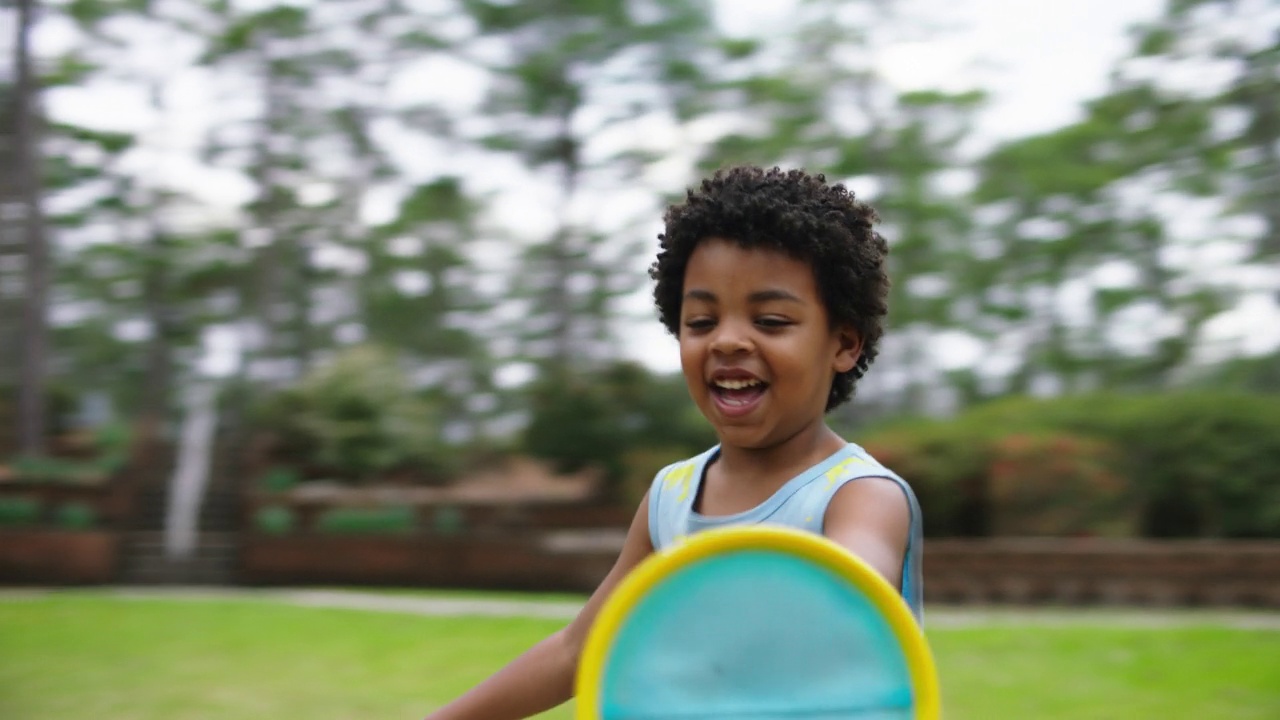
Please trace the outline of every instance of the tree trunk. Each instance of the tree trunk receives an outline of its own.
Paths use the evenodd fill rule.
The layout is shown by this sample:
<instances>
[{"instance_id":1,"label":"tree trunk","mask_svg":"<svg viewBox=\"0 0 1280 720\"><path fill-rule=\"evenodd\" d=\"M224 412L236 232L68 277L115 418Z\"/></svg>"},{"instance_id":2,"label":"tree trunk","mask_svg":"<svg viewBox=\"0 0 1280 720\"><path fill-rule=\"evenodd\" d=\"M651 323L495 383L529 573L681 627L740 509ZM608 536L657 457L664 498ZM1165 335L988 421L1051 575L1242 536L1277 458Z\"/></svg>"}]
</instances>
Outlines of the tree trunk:
<instances>
[{"instance_id":1,"label":"tree trunk","mask_svg":"<svg viewBox=\"0 0 1280 720\"><path fill-rule=\"evenodd\" d=\"M141 411L135 426L135 459L137 466L150 472L161 456L159 451L161 430L168 415L172 377L172 348L170 343L173 333L172 309L168 306L169 294L166 289L168 269L164 232L153 220L149 233L143 282L144 301L151 330L145 353L144 384ZM157 213L162 212L162 203L157 197L152 204Z\"/></svg>"},{"instance_id":2,"label":"tree trunk","mask_svg":"<svg viewBox=\"0 0 1280 720\"><path fill-rule=\"evenodd\" d=\"M17 0L18 16L15 47L15 86L17 170L23 214L26 251L25 276L25 299L22 323L22 360L19 387L19 449L24 455L43 454L46 426L45 378L48 331L46 307L49 277L48 252L41 203L42 192L39 112L39 86L30 48L30 39L37 9L37 0Z\"/></svg>"}]
</instances>

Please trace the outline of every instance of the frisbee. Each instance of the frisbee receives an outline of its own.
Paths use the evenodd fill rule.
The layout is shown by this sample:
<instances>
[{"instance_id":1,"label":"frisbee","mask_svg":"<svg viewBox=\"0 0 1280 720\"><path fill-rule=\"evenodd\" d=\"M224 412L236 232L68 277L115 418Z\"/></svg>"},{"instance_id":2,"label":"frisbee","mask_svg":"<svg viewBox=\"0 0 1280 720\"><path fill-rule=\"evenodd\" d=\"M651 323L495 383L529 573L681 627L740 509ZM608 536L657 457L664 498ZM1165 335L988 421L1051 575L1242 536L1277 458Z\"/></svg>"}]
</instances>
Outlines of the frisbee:
<instances>
[{"instance_id":1,"label":"frisbee","mask_svg":"<svg viewBox=\"0 0 1280 720\"><path fill-rule=\"evenodd\" d=\"M750 526L703 531L668 549L652 554L627 576L604 603L586 639L576 678L576 720L938 720L940 700L935 666L925 636L899 592L867 564L825 537L784 527Z\"/></svg>"}]
</instances>

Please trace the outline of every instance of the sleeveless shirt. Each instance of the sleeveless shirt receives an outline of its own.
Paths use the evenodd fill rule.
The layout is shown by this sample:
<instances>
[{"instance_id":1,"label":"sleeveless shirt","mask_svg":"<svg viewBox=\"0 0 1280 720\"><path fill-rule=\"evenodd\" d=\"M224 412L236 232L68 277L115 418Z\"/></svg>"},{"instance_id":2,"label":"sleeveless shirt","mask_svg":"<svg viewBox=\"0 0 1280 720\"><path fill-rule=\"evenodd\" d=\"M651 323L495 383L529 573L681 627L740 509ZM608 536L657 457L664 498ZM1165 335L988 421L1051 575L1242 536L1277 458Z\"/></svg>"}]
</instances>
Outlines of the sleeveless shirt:
<instances>
[{"instance_id":1,"label":"sleeveless shirt","mask_svg":"<svg viewBox=\"0 0 1280 720\"><path fill-rule=\"evenodd\" d=\"M825 513L834 494L846 483L868 477L890 478L901 488L908 500L910 511L909 535L902 567L900 592L918 621L922 620L922 527L920 507L914 493L903 479L879 463L858 445L849 442L840 450L786 482L772 496L756 507L736 514L720 516L705 516L693 509L707 466L720 453L718 445L695 457L672 464L657 473L650 488L648 514L651 540L654 550L662 550L697 532L713 528L760 524L781 525L822 534Z\"/></svg>"}]
</instances>

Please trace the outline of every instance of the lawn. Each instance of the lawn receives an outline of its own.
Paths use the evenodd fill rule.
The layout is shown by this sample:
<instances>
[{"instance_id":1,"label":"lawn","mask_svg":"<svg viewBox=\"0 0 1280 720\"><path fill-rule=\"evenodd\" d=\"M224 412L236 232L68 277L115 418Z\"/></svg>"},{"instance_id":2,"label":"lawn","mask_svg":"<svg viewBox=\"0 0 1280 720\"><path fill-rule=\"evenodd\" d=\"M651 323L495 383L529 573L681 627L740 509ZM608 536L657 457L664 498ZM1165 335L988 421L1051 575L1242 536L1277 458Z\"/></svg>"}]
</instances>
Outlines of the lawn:
<instances>
[{"instance_id":1,"label":"lawn","mask_svg":"<svg viewBox=\"0 0 1280 720\"><path fill-rule=\"evenodd\" d=\"M556 621L524 619L464 619L286 606L266 600L197 600L123 599L92 593L71 593L0 601L0 719L50 720L81 716L111 720L414 719L466 688L557 627ZM947 720L1011 719L1062 720L1147 719L1280 719L1280 631L1237 630L1215 627L1128 628L1112 626L1044 626L1028 623L930 630L939 666ZM564 707L543 718L570 718Z\"/></svg>"}]
</instances>

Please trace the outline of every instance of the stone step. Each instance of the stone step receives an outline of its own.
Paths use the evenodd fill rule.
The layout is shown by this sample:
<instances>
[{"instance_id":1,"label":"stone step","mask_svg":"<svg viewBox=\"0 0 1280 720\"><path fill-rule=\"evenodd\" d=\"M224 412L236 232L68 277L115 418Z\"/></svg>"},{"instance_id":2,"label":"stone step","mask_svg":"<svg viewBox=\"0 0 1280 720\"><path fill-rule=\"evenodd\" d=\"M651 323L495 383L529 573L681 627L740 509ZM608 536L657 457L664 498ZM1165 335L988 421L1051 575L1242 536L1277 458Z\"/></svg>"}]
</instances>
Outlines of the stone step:
<instances>
[{"instance_id":1,"label":"stone step","mask_svg":"<svg viewBox=\"0 0 1280 720\"><path fill-rule=\"evenodd\" d=\"M131 557L125 560L124 569L135 571L149 570L160 571L180 571L188 569L213 569L218 570L235 568L235 557L218 558L206 557L195 557L180 559L172 559L162 556Z\"/></svg>"},{"instance_id":2,"label":"stone step","mask_svg":"<svg viewBox=\"0 0 1280 720\"><path fill-rule=\"evenodd\" d=\"M125 565L151 562L168 563L225 563L234 564L238 557L237 553L233 550L222 551L218 552L200 551L184 558L172 559L161 549L156 549L143 552L134 552L125 557L124 561Z\"/></svg>"},{"instance_id":3,"label":"stone step","mask_svg":"<svg viewBox=\"0 0 1280 720\"><path fill-rule=\"evenodd\" d=\"M165 551L163 531L135 531L127 536L122 563L121 581L128 584L197 584L218 585L233 584L235 580L238 546L235 533L201 532L191 555L180 558L170 558Z\"/></svg>"},{"instance_id":4,"label":"stone step","mask_svg":"<svg viewBox=\"0 0 1280 720\"><path fill-rule=\"evenodd\" d=\"M200 505L199 524L202 530L225 531L234 531L240 526L239 508L234 499L224 501L207 499ZM167 511L167 500L161 500L149 505L138 504L133 527L142 530L158 531L162 529Z\"/></svg>"}]
</instances>

